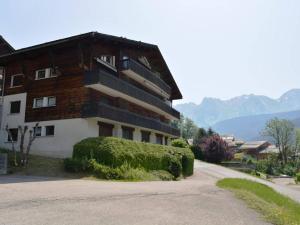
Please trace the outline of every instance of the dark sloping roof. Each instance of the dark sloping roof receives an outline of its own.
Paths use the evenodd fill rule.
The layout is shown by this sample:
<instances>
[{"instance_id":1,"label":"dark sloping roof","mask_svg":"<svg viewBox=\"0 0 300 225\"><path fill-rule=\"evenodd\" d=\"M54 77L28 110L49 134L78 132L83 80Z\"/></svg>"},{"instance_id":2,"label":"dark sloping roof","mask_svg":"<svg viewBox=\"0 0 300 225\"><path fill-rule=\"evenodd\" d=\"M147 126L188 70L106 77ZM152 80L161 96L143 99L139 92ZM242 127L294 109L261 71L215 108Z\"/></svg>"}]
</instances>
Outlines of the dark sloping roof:
<instances>
[{"instance_id":1,"label":"dark sloping roof","mask_svg":"<svg viewBox=\"0 0 300 225\"><path fill-rule=\"evenodd\" d=\"M0 57L3 54L8 54L15 51L15 50L0 34Z\"/></svg>"},{"instance_id":2,"label":"dark sloping roof","mask_svg":"<svg viewBox=\"0 0 300 225\"><path fill-rule=\"evenodd\" d=\"M89 32L87 33L86 33L66 38L60 39L53 41L47 42L29 47L19 49L9 53L3 54L0 53L0 60L6 58L8 58L28 52L37 50L62 44L68 42L79 40L92 37L109 40L110 41L116 41L116 42L134 46L139 47L150 48L156 51L160 57L165 68L165 70L168 74L168 80L174 90L172 94L174 100L175 99L181 99L182 95L169 69L157 45L155 45L139 41L132 40L127 38L104 34L96 32Z\"/></svg>"}]
</instances>

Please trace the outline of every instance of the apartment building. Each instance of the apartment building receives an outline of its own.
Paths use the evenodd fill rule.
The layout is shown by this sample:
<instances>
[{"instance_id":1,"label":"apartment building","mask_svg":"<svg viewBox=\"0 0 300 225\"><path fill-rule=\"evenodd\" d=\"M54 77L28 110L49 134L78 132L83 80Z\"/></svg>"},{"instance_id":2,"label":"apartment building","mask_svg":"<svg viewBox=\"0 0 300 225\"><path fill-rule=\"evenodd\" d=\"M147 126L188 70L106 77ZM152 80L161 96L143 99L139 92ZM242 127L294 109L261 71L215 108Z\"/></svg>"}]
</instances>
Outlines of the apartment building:
<instances>
[{"instance_id":1,"label":"apartment building","mask_svg":"<svg viewBox=\"0 0 300 225\"><path fill-rule=\"evenodd\" d=\"M154 45L95 32L83 34L17 50L13 49L1 36L0 41L0 65L2 104L2 109L0 139L0 145L7 148L11 148L11 141L18 145L20 141L20 133L18 126L27 126L32 130L36 123L40 124L34 130L36 138L32 146L32 153L55 157L69 157L72 153L73 145L86 137L113 136L134 140L169 145L171 139L180 136L180 131L171 125L172 121L179 119L180 115L172 106L172 101L183 97L158 47ZM12 140L7 136L6 125L10 130Z\"/></svg>"}]
</instances>

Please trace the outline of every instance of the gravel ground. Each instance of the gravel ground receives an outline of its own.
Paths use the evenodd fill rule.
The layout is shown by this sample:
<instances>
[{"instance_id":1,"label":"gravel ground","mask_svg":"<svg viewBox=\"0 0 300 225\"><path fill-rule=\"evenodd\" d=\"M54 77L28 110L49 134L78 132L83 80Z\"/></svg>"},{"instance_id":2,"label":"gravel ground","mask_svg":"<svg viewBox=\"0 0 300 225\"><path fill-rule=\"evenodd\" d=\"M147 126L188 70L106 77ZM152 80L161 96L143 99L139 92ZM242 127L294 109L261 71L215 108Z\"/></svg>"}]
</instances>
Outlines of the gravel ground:
<instances>
[{"instance_id":1,"label":"gravel ground","mask_svg":"<svg viewBox=\"0 0 300 225\"><path fill-rule=\"evenodd\" d=\"M184 180L175 182L116 182L81 180L59 180L35 177L0 176L0 225L78 225L92 225L97 224L112 225L185 225L267 225L254 210L250 209L241 201L237 199L228 191L220 189L214 185L219 175L213 172L210 164L197 162L194 176ZM224 167L213 167L221 171Z\"/></svg>"}]
</instances>

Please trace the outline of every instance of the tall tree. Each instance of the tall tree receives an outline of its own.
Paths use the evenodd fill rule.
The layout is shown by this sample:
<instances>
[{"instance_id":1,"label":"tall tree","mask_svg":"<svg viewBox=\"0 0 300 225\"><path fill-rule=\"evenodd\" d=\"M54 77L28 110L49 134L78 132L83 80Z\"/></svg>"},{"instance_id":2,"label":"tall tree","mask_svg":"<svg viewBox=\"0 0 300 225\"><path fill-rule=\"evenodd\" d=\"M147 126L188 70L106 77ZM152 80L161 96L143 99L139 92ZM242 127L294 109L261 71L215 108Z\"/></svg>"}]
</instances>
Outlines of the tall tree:
<instances>
[{"instance_id":1,"label":"tall tree","mask_svg":"<svg viewBox=\"0 0 300 225\"><path fill-rule=\"evenodd\" d=\"M286 164L288 160L289 152L293 143L295 135L295 128L292 122L288 120L275 118L270 120L266 123L266 125L263 134L272 138L276 145L279 149L281 159L284 164Z\"/></svg>"},{"instance_id":2,"label":"tall tree","mask_svg":"<svg viewBox=\"0 0 300 225\"><path fill-rule=\"evenodd\" d=\"M182 130L182 136L185 140L186 139L194 138L194 137L196 134L198 128L192 120L188 118L185 118L184 121L183 126L181 130Z\"/></svg>"},{"instance_id":3,"label":"tall tree","mask_svg":"<svg viewBox=\"0 0 300 225\"><path fill-rule=\"evenodd\" d=\"M193 145L197 145L201 144L204 140L204 138L208 136L206 130L204 128L200 128L198 129L193 141Z\"/></svg>"}]
</instances>

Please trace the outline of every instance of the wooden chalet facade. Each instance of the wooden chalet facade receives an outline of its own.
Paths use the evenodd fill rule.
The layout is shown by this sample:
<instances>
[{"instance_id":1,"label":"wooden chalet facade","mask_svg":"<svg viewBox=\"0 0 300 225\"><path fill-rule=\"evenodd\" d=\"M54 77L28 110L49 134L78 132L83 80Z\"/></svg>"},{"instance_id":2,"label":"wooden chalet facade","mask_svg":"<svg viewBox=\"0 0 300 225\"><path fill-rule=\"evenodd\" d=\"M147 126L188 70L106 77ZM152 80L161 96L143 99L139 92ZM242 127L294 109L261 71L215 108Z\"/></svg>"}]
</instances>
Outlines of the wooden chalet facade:
<instances>
[{"instance_id":1,"label":"wooden chalet facade","mask_svg":"<svg viewBox=\"0 0 300 225\"><path fill-rule=\"evenodd\" d=\"M107 35L94 32L88 33L54 41L18 50L14 50L4 39L0 37L0 72L2 76L2 111L0 143L2 147L11 147L5 129L6 124L10 128L15 142L19 141L19 134L16 128L20 125L28 125L30 129L39 121L39 126L35 132L37 138L33 144L32 149L33 153L57 157L66 157L71 155L73 145L86 137L105 136L113 136L160 144L169 144L171 138L179 137L179 130L171 126L171 120L178 120L180 116L179 112L172 108L172 101L183 97L157 46L124 38Z\"/></svg>"}]
</instances>

